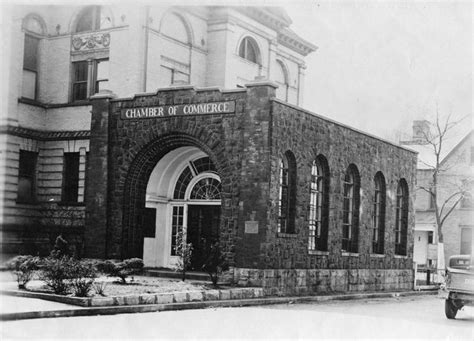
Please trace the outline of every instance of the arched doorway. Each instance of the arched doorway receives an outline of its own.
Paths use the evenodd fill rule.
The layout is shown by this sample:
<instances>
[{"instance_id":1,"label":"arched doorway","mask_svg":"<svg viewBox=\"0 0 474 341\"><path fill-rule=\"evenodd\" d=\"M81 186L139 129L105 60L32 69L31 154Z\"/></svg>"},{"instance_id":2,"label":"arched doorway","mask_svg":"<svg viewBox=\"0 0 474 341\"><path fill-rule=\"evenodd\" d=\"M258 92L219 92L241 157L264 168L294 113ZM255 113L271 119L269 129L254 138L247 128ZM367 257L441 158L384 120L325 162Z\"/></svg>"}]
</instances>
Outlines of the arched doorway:
<instances>
[{"instance_id":1,"label":"arched doorway","mask_svg":"<svg viewBox=\"0 0 474 341\"><path fill-rule=\"evenodd\" d=\"M145 204L147 208L154 208L156 212L155 234L153 238L144 237L143 258L146 266L161 267L172 267L176 264L178 257L176 253L176 235L183 230L187 242L193 244L193 250L191 262L191 269L200 270L203 263L206 245L217 240L219 233L221 197L221 181L215 166L207 154L198 148L191 146L177 148L169 152L158 161L151 174L147 183Z\"/></svg>"}]
</instances>

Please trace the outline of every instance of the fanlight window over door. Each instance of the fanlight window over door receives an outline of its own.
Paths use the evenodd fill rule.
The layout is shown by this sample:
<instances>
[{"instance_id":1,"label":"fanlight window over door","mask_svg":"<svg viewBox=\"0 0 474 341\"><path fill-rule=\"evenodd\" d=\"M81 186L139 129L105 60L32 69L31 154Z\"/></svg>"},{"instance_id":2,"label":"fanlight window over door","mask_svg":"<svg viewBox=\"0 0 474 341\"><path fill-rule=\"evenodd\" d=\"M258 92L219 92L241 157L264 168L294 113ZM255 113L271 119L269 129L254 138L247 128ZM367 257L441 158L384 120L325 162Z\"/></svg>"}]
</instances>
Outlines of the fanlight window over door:
<instances>
[{"instance_id":1,"label":"fanlight window over door","mask_svg":"<svg viewBox=\"0 0 474 341\"><path fill-rule=\"evenodd\" d=\"M198 181L194 186L192 190L190 195L190 199L201 200L216 200L220 199L220 182L214 178L207 177Z\"/></svg>"}]
</instances>

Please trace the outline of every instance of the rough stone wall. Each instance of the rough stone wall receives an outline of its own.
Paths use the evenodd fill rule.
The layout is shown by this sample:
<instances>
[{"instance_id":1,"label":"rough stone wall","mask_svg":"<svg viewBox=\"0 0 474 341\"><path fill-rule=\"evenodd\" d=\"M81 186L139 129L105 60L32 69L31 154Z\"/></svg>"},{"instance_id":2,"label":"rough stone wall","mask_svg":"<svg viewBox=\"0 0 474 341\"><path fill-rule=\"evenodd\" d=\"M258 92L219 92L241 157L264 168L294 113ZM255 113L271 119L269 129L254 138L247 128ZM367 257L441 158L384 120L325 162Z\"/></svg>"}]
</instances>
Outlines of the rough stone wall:
<instances>
[{"instance_id":1,"label":"rough stone wall","mask_svg":"<svg viewBox=\"0 0 474 341\"><path fill-rule=\"evenodd\" d=\"M143 239L144 233L140 219L144 214L146 185L150 174L159 159L168 152L181 146L192 145L202 149L214 162L221 178L222 192L220 239L230 262L240 266L263 266L259 263L260 243L266 230L262 227L257 234L244 235L244 221L257 219L261 227L266 226L266 213L269 178L269 141L270 103L267 98L274 96L274 86L256 86L231 92L222 92L218 90L199 90L189 87L172 91L162 90L155 94L137 96L132 99L112 101L108 122L97 126L108 131L108 157L96 160L98 167L94 167L92 157L89 169L91 179L102 178L106 168L108 174L107 206L100 209L107 210L107 221L90 218L85 235L106 236L106 239L90 237L90 249L105 249L105 257L142 257ZM120 119L120 110L124 108L214 102L219 101L236 101L235 114L200 115L165 117L157 119L125 120ZM91 136L91 153L94 149L94 132Z\"/></svg>"},{"instance_id":2,"label":"rough stone wall","mask_svg":"<svg viewBox=\"0 0 474 341\"><path fill-rule=\"evenodd\" d=\"M266 270L237 268L234 271L234 282L240 286L263 286L264 294L273 296L294 295L305 295L317 293L351 292L370 291L390 291L409 290L413 289L413 270L409 269L394 270L390 269L264 269Z\"/></svg>"},{"instance_id":3,"label":"rough stone wall","mask_svg":"<svg viewBox=\"0 0 474 341\"><path fill-rule=\"evenodd\" d=\"M416 154L394 145L329 120L278 101L273 101L271 135L272 153L271 157L272 177L270 185L270 191L267 232L261 255L267 268L286 269L412 269L414 214L414 197ZM308 252L308 219L310 195L311 167L312 162L321 153L328 159L330 174L328 252ZM361 193L358 254L341 252L342 226L342 198L343 180L347 167L352 163L357 166L361 179ZM295 154L297 165L296 233L291 235L277 233L278 188L278 161L288 149ZM386 181L386 195L385 246L384 255L375 255L370 253L374 184L374 177L377 171L382 171ZM409 187L409 212L407 242L407 256L395 256L395 203L398 180L405 177Z\"/></svg>"}]
</instances>

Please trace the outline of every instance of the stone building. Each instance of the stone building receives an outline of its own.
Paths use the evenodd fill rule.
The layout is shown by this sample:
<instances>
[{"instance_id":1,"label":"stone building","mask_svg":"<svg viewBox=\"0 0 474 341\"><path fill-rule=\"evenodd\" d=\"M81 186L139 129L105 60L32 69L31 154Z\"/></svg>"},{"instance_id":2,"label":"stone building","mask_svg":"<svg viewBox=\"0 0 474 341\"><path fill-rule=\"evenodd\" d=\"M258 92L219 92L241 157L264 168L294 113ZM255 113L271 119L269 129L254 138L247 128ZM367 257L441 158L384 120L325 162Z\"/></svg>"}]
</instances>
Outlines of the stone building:
<instances>
[{"instance_id":1,"label":"stone building","mask_svg":"<svg viewBox=\"0 0 474 341\"><path fill-rule=\"evenodd\" d=\"M2 117L2 248L4 253L46 253L59 232L74 245L78 254L90 257L115 258L141 257L148 267L172 267L176 261L176 237L179 231L186 231L186 239L194 245L192 268L201 269L206 245L217 240L231 268L228 276L241 285L263 285L269 293L277 294L343 291L405 289L413 287L412 266L416 153L301 109L305 56L316 48L289 30L291 19L278 8L219 7L123 8L119 6L74 8L65 7L13 6L10 37L11 53L8 94Z\"/></svg>"}]
</instances>

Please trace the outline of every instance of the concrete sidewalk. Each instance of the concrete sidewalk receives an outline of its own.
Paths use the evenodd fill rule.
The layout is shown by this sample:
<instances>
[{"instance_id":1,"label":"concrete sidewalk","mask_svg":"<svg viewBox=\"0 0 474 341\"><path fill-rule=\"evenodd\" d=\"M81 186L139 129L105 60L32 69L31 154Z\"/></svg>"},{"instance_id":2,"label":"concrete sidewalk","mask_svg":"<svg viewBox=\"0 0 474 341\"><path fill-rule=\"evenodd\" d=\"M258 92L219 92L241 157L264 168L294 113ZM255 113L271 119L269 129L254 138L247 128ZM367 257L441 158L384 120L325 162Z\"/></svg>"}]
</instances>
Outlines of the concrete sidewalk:
<instances>
[{"instance_id":1,"label":"concrete sidewalk","mask_svg":"<svg viewBox=\"0 0 474 341\"><path fill-rule=\"evenodd\" d=\"M211 307L234 307L289 303L316 302L323 302L337 300L369 299L412 296L421 295L435 295L438 291L409 291L407 292L384 292L310 296L286 297L271 297L248 299L242 299L211 301L190 302L176 303L121 306L97 307L83 307L31 298L8 296L0 296L1 308L0 320L5 321L38 318L81 316L102 315L109 315L127 313L151 312L190 309L201 309Z\"/></svg>"}]
</instances>

